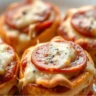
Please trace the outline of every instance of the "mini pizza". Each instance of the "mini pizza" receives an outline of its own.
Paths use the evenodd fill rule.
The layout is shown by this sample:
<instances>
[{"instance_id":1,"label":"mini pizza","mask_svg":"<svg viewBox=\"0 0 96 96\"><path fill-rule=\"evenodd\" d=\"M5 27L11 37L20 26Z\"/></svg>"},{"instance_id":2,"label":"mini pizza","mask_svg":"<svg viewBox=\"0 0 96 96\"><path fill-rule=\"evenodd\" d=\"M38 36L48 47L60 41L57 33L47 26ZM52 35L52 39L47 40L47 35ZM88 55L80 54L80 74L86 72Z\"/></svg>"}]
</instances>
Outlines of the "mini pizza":
<instances>
[{"instance_id":1,"label":"mini pizza","mask_svg":"<svg viewBox=\"0 0 96 96\"><path fill-rule=\"evenodd\" d=\"M55 37L54 39L49 42L45 43L41 43L33 47L31 47L25 51L21 60L20 69L20 79L19 83L20 93L21 91L22 95L43 96L69 96L69 95L73 96L77 96L82 95L87 96L92 89L93 79L96 72L93 61L92 60L89 54L80 47L80 45L73 43L75 42L70 41L66 41L60 37Z\"/></svg>"},{"instance_id":2,"label":"mini pizza","mask_svg":"<svg viewBox=\"0 0 96 96\"><path fill-rule=\"evenodd\" d=\"M82 7L77 9L73 8L75 9L70 9L68 10L64 19L62 22L62 23L58 31L58 34L67 40L71 40L74 41L80 45L90 53L94 61L96 62L96 13L95 15L96 11L96 6L85 6L87 7Z\"/></svg>"},{"instance_id":3,"label":"mini pizza","mask_svg":"<svg viewBox=\"0 0 96 96\"><path fill-rule=\"evenodd\" d=\"M0 96L3 95L1 96L5 96L14 94L17 88L17 78L19 66L19 61L18 57L15 53L12 47L2 41L0 41Z\"/></svg>"},{"instance_id":4,"label":"mini pizza","mask_svg":"<svg viewBox=\"0 0 96 96\"><path fill-rule=\"evenodd\" d=\"M59 25L60 21L60 14L58 8L53 5L46 2L44 2L40 0L26 0L25 2L21 2L15 3L9 6L5 13L1 16L0 23L0 31L6 33L6 34L9 39L11 46L13 46L16 51L18 54L22 54L25 49L31 45L33 45L37 44L38 40L40 42L44 42L49 40L54 36L56 35L56 31Z\"/></svg>"}]
</instances>

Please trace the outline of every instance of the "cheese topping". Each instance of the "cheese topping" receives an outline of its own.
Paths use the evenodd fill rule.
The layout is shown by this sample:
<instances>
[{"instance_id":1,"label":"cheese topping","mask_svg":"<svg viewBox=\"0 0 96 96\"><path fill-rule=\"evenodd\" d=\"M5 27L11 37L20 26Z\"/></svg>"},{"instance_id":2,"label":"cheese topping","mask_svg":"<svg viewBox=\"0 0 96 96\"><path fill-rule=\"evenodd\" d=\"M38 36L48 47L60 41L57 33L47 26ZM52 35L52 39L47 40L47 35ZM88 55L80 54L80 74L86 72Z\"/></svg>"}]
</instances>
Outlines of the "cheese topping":
<instances>
[{"instance_id":1,"label":"cheese topping","mask_svg":"<svg viewBox=\"0 0 96 96\"><path fill-rule=\"evenodd\" d=\"M96 15L95 17L96 10L95 9L93 10L87 11L85 14L86 17L85 20L88 19L87 22L88 23L87 26L83 24L81 27L84 26L89 28L89 30L92 30L92 34L96 37ZM89 23L88 21L89 19ZM88 26L88 24L89 24L89 25Z\"/></svg>"},{"instance_id":2,"label":"cheese topping","mask_svg":"<svg viewBox=\"0 0 96 96\"><path fill-rule=\"evenodd\" d=\"M52 42L51 43L48 50L48 55L49 56L45 57L46 64L47 63L53 63L53 66L52 65L52 64L49 65L52 66L52 69L54 67L59 68L61 68L65 67L70 66L72 60L75 59L76 55L76 53L74 49L75 48L71 48L73 47L69 45L71 44L64 43L60 43ZM42 59L44 59L43 57ZM55 63L55 66L54 65Z\"/></svg>"},{"instance_id":3,"label":"cheese topping","mask_svg":"<svg viewBox=\"0 0 96 96\"><path fill-rule=\"evenodd\" d=\"M24 78L21 79L20 82L23 82L23 86L24 86L29 83L34 83L34 82L39 85L41 85L47 88L54 87L58 85L60 85L65 86L69 88L69 87L73 87L72 86L71 82L66 78L70 78L72 76L67 76L67 77L63 74L58 74L60 73L56 74L47 73L47 74L43 72L40 71L36 68L35 67L30 61L29 63L28 61L27 66L24 73Z\"/></svg>"},{"instance_id":4,"label":"cheese topping","mask_svg":"<svg viewBox=\"0 0 96 96\"><path fill-rule=\"evenodd\" d=\"M77 39L81 39L79 38L85 39L85 38L89 40L90 41L96 40L94 39L96 38L91 38L90 40L90 38L80 34L71 26L71 22L70 24L73 14L76 14L74 13L81 11L79 12L85 11L86 12L85 17L84 19L84 16L80 15L79 15L82 20L83 17L85 22L87 20L88 21L89 19L89 22L82 24L84 23L80 22L82 23L81 26L81 27L85 26L89 26L89 24L91 28L88 28L92 30L92 35L93 33L95 37L96 33L96 32L94 32L96 29L95 30L96 26L95 28L96 24L96 21L94 17L92 17L92 14L95 14L92 12L87 10L91 10L94 8L92 6L88 6L86 7L87 6L76 9L74 8L69 10L67 14L68 16L68 18L62 23L62 27L65 33L65 35L66 33L68 37L73 40L72 38ZM90 16L91 14L91 18Z\"/></svg>"},{"instance_id":5,"label":"cheese topping","mask_svg":"<svg viewBox=\"0 0 96 96\"><path fill-rule=\"evenodd\" d=\"M48 73L38 70L34 65L33 63L32 65L31 58L31 54L35 48L35 46L33 49L33 47L29 49L28 48L27 53L23 59L24 61L26 57L27 59L27 65L24 72L24 76L20 81L21 85L23 82L23 86L25 86L29 83L34 83L38 85L41 85L47 88L52 88L58 85L67 87L68 88L72 88L73 85L72 84L70 80L70 79L73 75L74 74L66 75L62 73ZM92 62L88 62L87 67L85 71L89 72L92 71L92 69L95 70L95 69ZM53 44L55 47L59 49L60 48L63 50L63 47L69 46L66 44L65 46L59 47L57 47ZM91 69L90 71L89 64L90 66L90 64L88 63L92 63ZM74 76L76 75L77 77L77 72ZM36 47L40 45L42 44L37 45ZM66 51L68 48L64 51L66 52ZM53 50L52 55L54 52ZM70 53L72 54L71 50ZM61 61L62 63L62 58Z\"/></svg>"},{"instance_id":6,"label":"cheese topping","mask_svg":"<svg viewBox=\"0 0 96 96\"><path fill-rule=\"evenodd\" d=\"M95 9L87 10L86 11L81 11L81 12L78 11L77 13L73 14L73 16L71 21L72 21L72 25L75 25L73 26L74 29L74 26L75 26L75 28L78 28L77 32L79 30L82 33L82 32L90 35L90 32L95 36L96 34L94 31L96 31L96 19L95 18L96 16L95 16ZM83 12L82 14L81 12ZM86 31L84 32L84 30ZM80 28L82 28L80 29ZM83 29L81 30L81 29ZM82 31L83 30L83 31ZM89 32L89 33L88 33ZM95 33L95 34L94 33Z\"/></svg>"},{"instance_id":7,"label":"cheese topping","mask_svg":"<svg viewBox=\"0 0 96 96\"><path fill-rule=\"evenodd\" d=\"M31 82L35 82L35 83L43 86L48 88L53 87L59 85L65 86L69 88L73 86L72 85L70 81L67 79L71 77L71 75L70 75L66 77L66 75L62 74L57 73L59 74L53 73L55 74L47 73L46 75L46 72L42 72L35 67L33 63L32 65L31 59L31 55L30 53L33 53L31 52L28 54L27 55L28 61L27 65L25 69L24 76L25 77L21 79L20 82L23 82L23 86L24 86L29 83ZM68 61L69 58L70 60L74 57L75 53L74 49L72 48L71 47L69 44L62 44L62 43L58 45L58 43L52 42L50 46L49 51L48 51L51 56L54 55L58 54L56 53L58 52L54 49L57 49L60 55L61 56L56 55L58 56L54 56L53 61L54 62L58 62L56 63L58 67L67 66L71 65L70 64ZM48 60L50 56L47 58L46 59ZM48 63L50 61L49 59ZM65 66L64 64L65 62Z\"/></svg>"},{"instance_id":8,"label":"cheese topping","mask_svg":"<svg viewBox=\"0 0 96 96\"><path fill-rule=\"evenodd\" d=\"M31 5L27 5L23 7L21 7L18 11L18 12L14 17L14 25L15 23L18 28L25 27L25 26L36 22L37 21L41 21L45 20L45 18L47 17L43 16L47 14L44 12L48 12L49 8L50 7L41 1L35 0L34 1Z\"/></svg>"},{"instance_id":9,"label":"cheese topping","mask_svg":"<svg viewBox=\"0 0 96 96\"><path fill-rule=\"evenodd\" d=\"M9 49L8 51L8 45L4 44L0 44L0 75L3 75L5 73L6 67L12 60L13 59L13 55Z\"/></svg>"}]
</instances>

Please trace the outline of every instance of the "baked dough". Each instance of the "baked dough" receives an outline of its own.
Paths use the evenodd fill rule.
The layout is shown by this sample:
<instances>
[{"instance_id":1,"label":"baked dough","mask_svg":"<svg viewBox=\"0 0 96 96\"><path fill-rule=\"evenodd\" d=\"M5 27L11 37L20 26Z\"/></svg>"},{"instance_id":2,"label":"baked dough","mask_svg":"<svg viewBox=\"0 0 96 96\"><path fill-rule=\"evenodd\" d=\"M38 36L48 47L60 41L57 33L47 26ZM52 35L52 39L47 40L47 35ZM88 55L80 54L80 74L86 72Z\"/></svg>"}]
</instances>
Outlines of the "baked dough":
<instances>
[{"instance_id":1,"label":"baked dough","mask_svg":"<svg viewBox=\"0 0 96 96\"><path fill-rule=\"evenodd\" d=\"M41 57L41 58L39 57L38 52L44 52L40 50L45 50L45 54L47 52L46 50L47 50L44 45L49 44L49 42L45 43L41 43L33 47L31 47L25 51L21 60L20 71L20 77L19 84L20 92L24 95L28 95L41 96L39 95L46 96L52 96L50 95L59 96L65 96L69 95L74 96L78 96L82 94L86 95L88 94L91 89L90 89L92 85L93 79L96 71L95 70L94 64L89 54L82 49L87 59L86 64L84 63L86 65L85 67L83 66L80 70L80 66L79 68L75 70L74 68L76 68L80 65L75 65L72 70L71 70L69 66L73 67L70 64L73 62L77 55L74 51L76 50L72 48L71 49L71 45L69 42L71 41L66 41L60 37L55 37L54 39L50 41L51 50L50 47L46 47L48 48L48 52L53 51L49 54L51 55L49 57L47 53L48 59L52 54L55 54L53 58L56 58L54 59L51 58L53 65L51 65L48 63L50 65L44 65L47 67L43 67L41 70L39 65L35 65L34 61L33 63L32 60L32 56L34 56L35 58L36 55L31 55L34 54L34 49L37 53L37 56L35 59L39 58L40 58L41 62L43 62L44 59L46 63L51 61L44 58L47 58L46 55L43 59L42 56L44 55L40 55ZM58 58L57 55L54 53L58 52L53 48L57 48L61 53ZM65 45L61 44L60 46L54 46L58 43L55 42L63 42L68 42L63 44ZM82 57L81 61L78 61L77 63L79 64L83 59ZM63 71L60 71L62 67L62 66L64 67ZM42 68L43 64L41 63L40 63ZM38 60L38 61L36 64L39 62L39 59ZM64 55L66 53L68 55ZM55 66L54 64L53 62L55 62ZM66 71L66 69L68 70L70 71ZM76 62L78 60L74 61ZM79 44L78 46L80 47ZM67 50L66 48L67 45ZM42 49L43 48L44 48L46 49ZM64 64L66 65L62 65L63 64ZM57 67L57 72L56 70ZM40 49L39 51L39 47ZM63 58L63 54L64 56ZM88 90L89 88L90 90ZM62 48L63 46L63 49ZM64 59L66 60L63 60ZM57 62L59 63L56 63ZM44 69L45 68L47 69Z\"/></svg>"}]
</instances>

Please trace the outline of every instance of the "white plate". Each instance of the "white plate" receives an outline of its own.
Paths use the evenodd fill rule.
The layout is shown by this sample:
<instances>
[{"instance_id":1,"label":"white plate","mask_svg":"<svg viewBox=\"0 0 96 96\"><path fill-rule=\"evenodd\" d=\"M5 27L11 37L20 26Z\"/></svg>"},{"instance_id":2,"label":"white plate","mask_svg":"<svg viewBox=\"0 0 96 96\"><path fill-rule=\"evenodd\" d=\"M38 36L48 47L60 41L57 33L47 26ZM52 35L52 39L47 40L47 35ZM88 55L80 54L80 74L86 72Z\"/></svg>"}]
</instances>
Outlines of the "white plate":
<instances>
[{"instance_id":1,"label":"white plate","mask_svg":"<svg viewBox=\"0 0 96 96\"><path fill-rule=\"evenodd\" d=\"M46 0L44 1L51 2L56 5L60 8L62 14L64 14L65 11L70 8L83 6L88 5L96 5L96 0ZM10 3L20 1L20 0L0 0L0 15L3 11L4 13L4 11ZM22 1L24 0L21 0Z\"/></svg>"}]
</instances>

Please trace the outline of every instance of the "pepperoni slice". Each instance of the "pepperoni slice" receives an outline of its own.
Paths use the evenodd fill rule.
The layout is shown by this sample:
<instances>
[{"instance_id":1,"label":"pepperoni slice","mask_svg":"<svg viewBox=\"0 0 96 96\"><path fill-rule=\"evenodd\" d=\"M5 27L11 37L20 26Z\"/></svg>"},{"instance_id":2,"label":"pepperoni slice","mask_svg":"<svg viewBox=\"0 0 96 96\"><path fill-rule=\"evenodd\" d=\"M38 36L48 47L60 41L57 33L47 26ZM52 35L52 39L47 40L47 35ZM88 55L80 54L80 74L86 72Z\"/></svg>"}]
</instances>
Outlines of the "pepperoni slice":
<instances>
[{"instance_id":1,"label":"pepperoni slice","mask_svg":"<svg viewBox=\"0 0 96 96\"><path fill-rule=\"evenodd\" d=\"M29 9L31 9L32 8L33 10L32 6L34 6L34 2L28 3L29 2L25 2L23 3L19 3L14 7L8 9L5 15L5 22L10 26L15 29L22 30L27 29L28 28L30 24L34 24L40 22L38 23L43 22L48 19L51 13L52 6L51 8L48 4L44 3L47 7L44 9L40 8L41 11L39 12L40 11L35 11L41 6L37 4L35 9L35 6L34 8L34 13L32 13L33 11Z\"/></svg>"},{"instance_id":2,"label":"pepperoni slice","mask_svg":"<svg viewBox=\"0 0 96 96\"><path fill-rule=\"evenodd\" d=\"M71 24L74 29L82 35L90 37L96 37L96 6L95 8L85 11L81 11L74 14L73 15L71 20Z\"/></svg>"},{"instance_id":3,"label":"pepperoni slice","mask_svg":"<svg viewBox=\"0 0 96 96\"><path fill-rule=\"evenodd\" d=\"M38 33L40 33L51 26L53 22L51 21L44 21L46 22L37 24L35 29L36 29Z\"/></svg>"},{"instance_id":4,"label":"pepperoni slice","mask_svg":"<svg viewBox=\"0 0 96 96\"><path fill-rule=\"evenodd\" d=\"M82 48L78 45L77 45L70 41L66 41L62 42L55 42L58 43L62 43L62 44L66 43L67 45L67 43L71 45L73 47L77 54L75 60L71 61L70 64L71 62L70 66L65 67L67 66L62 66L62 68L59 68L58 65L57 65L53 62L47 62L46 64L46 57L48 56L48 52L50 44L51 43L47 43L39 46L33 51L31 60L34 65L40 70L50 72L60 72L64 73L62 72L66 73L77 72L78 71L79 72L86 67L86 59L87 61L86 57L87 58L85 53ZM51 59L53 58L52 56Z\"/></svg>"},{"instance_id":5,"label":"pepperoni slice","mask_svg":"<svg viewBox=\"0 0 96 96\"><path fill-rule=\"evenodd\" d=\"M36 33L36 35L40 34L41 32L45 30L51 26L53 22L51 21L44 21L46 22L38 23L37 23L35 27ZM20 31L26 33L27 33L29 29L28 27L22 30Z\"/></svg>"},{"instance_id":6,"label":"pepperoni slice","mask_svg":"<svg viewBox=\"0 0 96 96\"><path fill-rule=\"evenodd\" d=\"M17 65L16 57L14 53L14 51L12 47L8 46L7 52L8 51L11 53L9 54L13 54L13 59L8 65L6 68L5 73L2 75L0 75L0 84L4 83L4 82L8 81L12 78L13 78L14 75L16 71Z\"/></svg>"},{"instance_id":7,"label":"pepperoni slice","mask_svg":"<svg viewBox=\"0 0 96 96\"><path fill-rule=\"evenodd\" d=\"M93 91L90 91L87 96L95 96Z\"/></svg>"},{"instance_id":8,"label":"pepperoni slice","mask_svg":"<svg viewBox=\"0 0 96 96\"><path fill-rule=\"evenodd\" d=\"M32 3L32 0L25 0L26 3Z\"/></svg>"}]
</instances>

